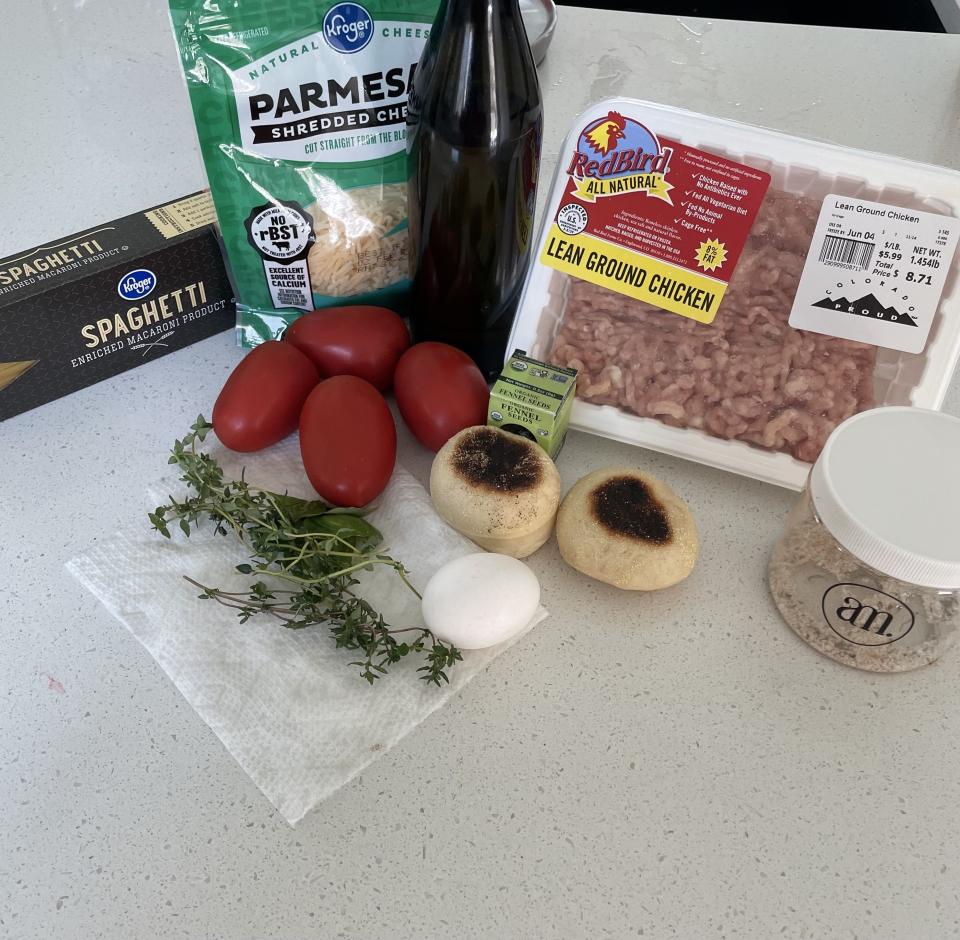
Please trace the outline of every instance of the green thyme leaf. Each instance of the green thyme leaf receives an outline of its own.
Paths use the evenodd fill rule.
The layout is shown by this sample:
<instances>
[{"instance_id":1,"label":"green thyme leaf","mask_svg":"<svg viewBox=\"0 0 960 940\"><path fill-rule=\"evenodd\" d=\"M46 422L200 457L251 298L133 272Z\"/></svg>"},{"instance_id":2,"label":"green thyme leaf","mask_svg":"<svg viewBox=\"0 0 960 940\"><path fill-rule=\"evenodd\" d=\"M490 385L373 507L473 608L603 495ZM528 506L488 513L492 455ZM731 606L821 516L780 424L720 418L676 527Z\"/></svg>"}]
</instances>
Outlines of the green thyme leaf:
<instances>
[{"instance_id":1,"label":"green thyme leaf","mask_svg":"<svg viewBox=\"0 0 960 940\"><path fill-rule=\"evenodd\" d=\"M243 591L225 591L185 578L201 592L200 599L211 599L235 610L241 624L260 614L274 617L290 630L326 625L337 648L358 651L362 657L350 663L370 685L405 657L416 654L425 660L418 670L421 679L436 685L449 681L446 670L463 659L459 650L441 641L423 626L393 631L379 612L355 592L358 571L388 566L418 598L402 563L377 550L382 542L381 533L364 518L361 511L332 507L320 500L306 500L253 487L244 479L228 482L215 458L197 450L197 443L203 441L213 427L201 414L182 439L174 443L168 463L180 467L181 479L193 494L181 502L169 496L169 503L147 514L153 529L170 539L168 523L176 522L188 537L192 526L209 523L216 534L232 535L248 549L250 562L235 566L239 574L268 574L273 581L256 580Z\"/></svg>"}]
</instances>

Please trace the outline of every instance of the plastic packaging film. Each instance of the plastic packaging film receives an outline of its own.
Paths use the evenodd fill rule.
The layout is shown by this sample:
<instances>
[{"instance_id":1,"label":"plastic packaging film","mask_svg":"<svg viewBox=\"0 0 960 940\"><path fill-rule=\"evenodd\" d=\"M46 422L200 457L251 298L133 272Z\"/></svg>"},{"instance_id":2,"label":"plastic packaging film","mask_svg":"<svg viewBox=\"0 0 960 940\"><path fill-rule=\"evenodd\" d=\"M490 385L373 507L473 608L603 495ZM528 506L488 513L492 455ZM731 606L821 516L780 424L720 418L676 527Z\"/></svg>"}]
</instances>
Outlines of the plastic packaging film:
<instances>
[{"instance_id":1,"label":"plastic packaging film","mask_svg":"<svg viewBox=\"0 0 960 940\"><path fill-rule=\"evenodd\" d=\"M579 372L569 427L644 446L799 490L831 430L849 416L884 404L939 408L960 353L957 267L951 264L960 212L957 172L784 134L646 101L618 98L595 103L576 119L563 145L533 263L508 346ZM694 289L708 282L715 288L713 307L695 307L712 293ZM645 191L660 178L674 194ZM646 153L651 173L633 172ZM760 188L755 177L766 177L769 185L759 205Z\"/></svg>"},{"instance_id":2,"label":"plastic packaging film","mask_svg":"<svg viewBox=\"0 0 960 940\"><path fill-rule=\"evenodd\" d=\"M373 303L403 310L408 284L406 177L406 101L436 10L436 0L369 0L365 6L349 2L310 3L303 0L246 0L243 4L211 5L199 0L170 0L171 19L228 262L238 299L238 338L247 346L273 338L303 311L346 303Z\"/></svg>"},{"instance_id":3,"label":"plastic packaging film","mask_svg":"<svg viewBox=\"0 0 960 940\"><path fill-rule=\"evenodd\" d=\"M421 723L518 638L487 650L463 652L463 661L449 671L450 683L439 688L419 680L414 661L398 664L372 687L348 664L355 655L336 648L325 626L291 631L270 618L255 618L241 625L234 610L197 598L198 590L183 580L183 575L226 590L241 590L250 579L233 571L247 556L235 539L212 535L212 527L202 528L186 539L177 530L169 542L151 530L144 514L142 523L117 534L66 564L69 569L147 649L185 697L291 826ZM425 489L408 473L399 467L369 520L384 533L384 550L405 563L418 590L446 561L478 550L436 516ZM302 496L312 495L300 468L295 436L263 453L242 456L211 447L228 475L237 476L244 466L248 482ZM419 600L387 569L363 574L360 591L395 626L421 626ZM144 513L184 487L173 478L158 481L144 497ZM527 630L547 616L542 607Z\"/></svg>"}]
</instances>

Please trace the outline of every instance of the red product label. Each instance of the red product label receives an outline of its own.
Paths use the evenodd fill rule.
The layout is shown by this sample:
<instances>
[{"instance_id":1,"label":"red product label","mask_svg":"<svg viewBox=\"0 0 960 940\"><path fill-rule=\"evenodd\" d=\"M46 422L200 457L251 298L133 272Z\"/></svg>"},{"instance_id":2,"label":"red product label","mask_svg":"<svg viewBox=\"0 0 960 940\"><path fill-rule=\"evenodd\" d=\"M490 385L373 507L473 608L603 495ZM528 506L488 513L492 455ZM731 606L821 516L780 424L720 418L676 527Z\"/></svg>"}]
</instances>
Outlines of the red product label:
<instances>
[{"instance_id":1,"label":"red product label","mask_svg":"<svg viewBox=\"0 0 960 940\"><path fill-rule=\"evenodd\" d=\"M770 182L770 174L656 135L640 123L613 111L605 117L591 122L580 135L576 150L567 157L568 180L540 261L572 275L703 322L712 322Z\"/></svg>"}]
</instances>

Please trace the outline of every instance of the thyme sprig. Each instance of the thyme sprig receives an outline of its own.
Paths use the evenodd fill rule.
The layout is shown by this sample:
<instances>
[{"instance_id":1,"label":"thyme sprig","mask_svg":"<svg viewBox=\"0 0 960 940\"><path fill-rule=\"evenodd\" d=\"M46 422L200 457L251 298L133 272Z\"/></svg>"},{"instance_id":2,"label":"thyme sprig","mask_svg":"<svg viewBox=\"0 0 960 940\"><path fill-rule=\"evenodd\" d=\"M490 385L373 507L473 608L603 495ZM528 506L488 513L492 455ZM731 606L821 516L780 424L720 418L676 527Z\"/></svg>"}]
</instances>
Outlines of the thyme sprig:
<instances>
[{"instance_id":1,"label":"thyme sprig","mask_svg":"<svg viewBox=\"0 0 960 940\"><path fill-rule=\"evenodd\" d=\"M200 590L199 598L213 600L236 611L241 624L262 613L273 617L292 630L326 624L338 648L360 651L361 658L350 662L371 685L391 667L409 654L422 654L425 663L418 668L420 678L437 685L448 681L447 670L463 658L458 649L438 639L427 628L392 629L377 610L356 592L358 573L381 565L392 569L410 591L419 596L402 563L376 550L382 542L382 534L356 511L332 507L320 500L306 500L253 487L244 480L228 481L214 457L197 449L213 427L201 414L185 437L175 442L168 463L178 466L193 495L183 500L175 499L147 514L154 530L170 539L170 526L176 522L186 537L206 521L212 522L216 534L236 536L250 551L250 562L235 566L241 574L267 577L283 587L255 579L245 591L231 592L208 586L186 576L186 580Z\"/></svg>"}]
</instances>

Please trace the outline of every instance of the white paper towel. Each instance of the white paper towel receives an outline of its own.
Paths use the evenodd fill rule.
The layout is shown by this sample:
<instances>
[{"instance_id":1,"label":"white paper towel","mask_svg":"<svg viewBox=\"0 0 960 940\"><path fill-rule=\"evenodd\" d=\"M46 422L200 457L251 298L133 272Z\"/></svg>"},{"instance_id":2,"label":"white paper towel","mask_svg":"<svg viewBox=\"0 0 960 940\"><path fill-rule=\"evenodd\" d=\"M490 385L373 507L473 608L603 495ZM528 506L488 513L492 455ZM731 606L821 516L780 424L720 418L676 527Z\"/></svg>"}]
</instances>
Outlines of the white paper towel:
<instances>
[{"instance_id":1,"label":"white paper towel","mask_svg":"<svg viewBox=\"0 0 960 940\"><path fill-rule=\"evenodd\" d=\"M543 609L519 636L490 650L463 651L463 661L447 671L451 682L439 688L418 678L415 668L424 662L412 654L371 687L348 662L357 658L357 651L337 650L325 625L292 631L266 615L241 624L233 610L197 597L199 591L182 578L185 574L206 585L242 591L251 579L235 572L235 566L249 559L234 537L214 536L210 525L185 537L172 525L170 541L151 531L145 512L167 502L168 494L185 495L186 488L173 476L151 488L144 500L144 515L135 525L67 563L68 570L93 592L150 652L185 697L291 826L403 737L546 615ZM409 474L399 467L369 520L384 534L383 550L404 563L415 586L421 591L432 574L448 560L479 550L438 518L424 488ZM228 477L237 478L242 466L251 485L315 499L304 475L295 436L265 452L240 457L212 443L206 449L218 459ZM384 568L363 574L361 592L395 628L422 625L419 601L391 570Z\"/></svg>"}]
</instances>

